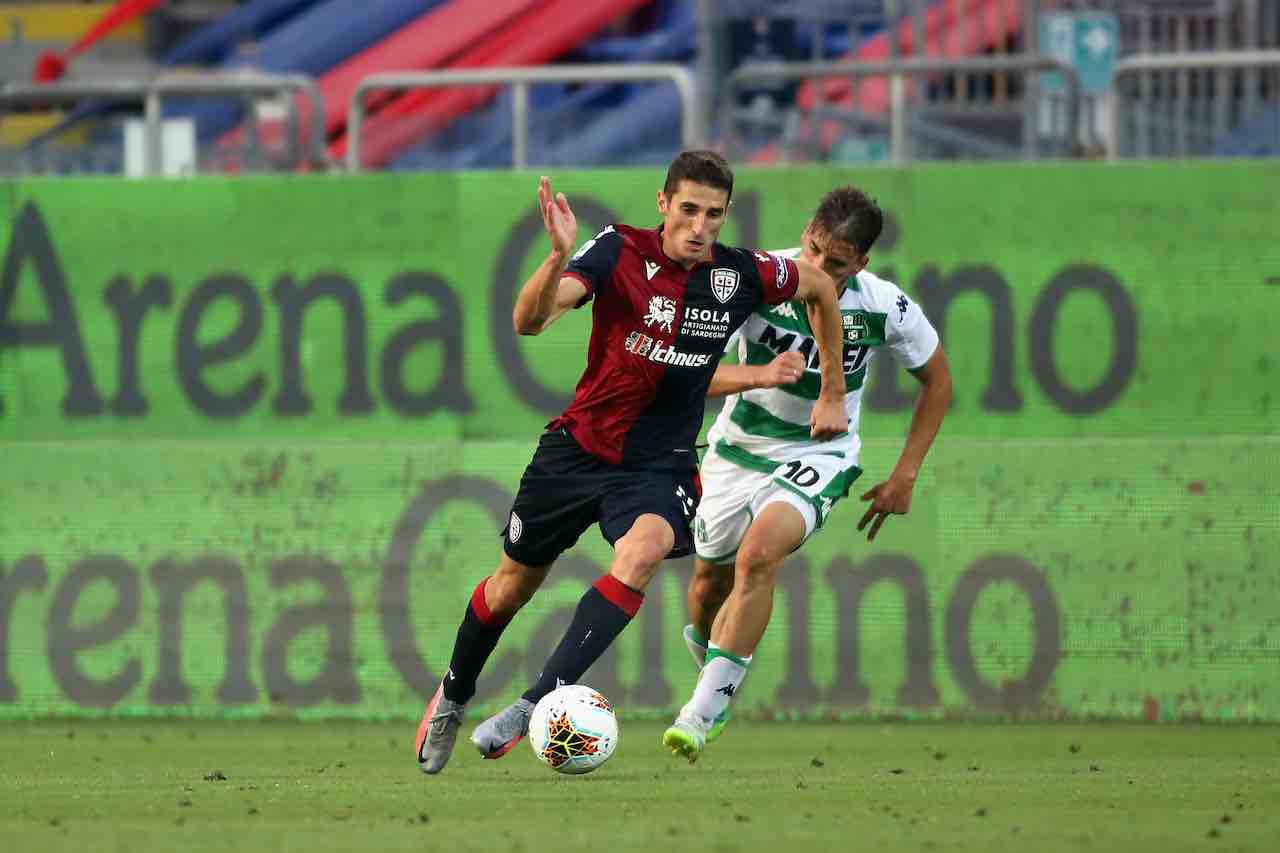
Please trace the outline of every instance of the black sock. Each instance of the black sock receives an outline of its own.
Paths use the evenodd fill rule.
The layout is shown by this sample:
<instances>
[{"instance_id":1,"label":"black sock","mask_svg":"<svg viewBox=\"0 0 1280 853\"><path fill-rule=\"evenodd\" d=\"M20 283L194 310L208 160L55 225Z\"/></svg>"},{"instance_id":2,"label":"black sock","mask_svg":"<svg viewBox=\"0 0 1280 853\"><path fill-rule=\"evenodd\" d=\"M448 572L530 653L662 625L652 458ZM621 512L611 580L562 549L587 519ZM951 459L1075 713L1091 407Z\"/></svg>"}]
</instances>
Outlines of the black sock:
<instances>
[{"instance_id":1,"label":"black sock","mask_svg":"<svg viewBox=\"0 0 1280 853\"><path fill-rule=\"evenodd\" d=\"M458 630L449 670L444 679L444 696L452 701L464 703L470 700L476 691L476 682L488 658L493 651L510 618L496 617L489 609L485 600L484 590L489 578L487 577L477 585L468 606L462 623Z\"/></svg>"},{"instance_id":2,"label":"black sock","mask_svg":"<svg viewBox=\"0 0 1280 853\"><path fill-rule=\"evenodd\" d=\"M537 681L522 697L534 704L561 684L575 684L592 664L602 655L635 615L644 599L643 594L627 586L610 575L604 575L596 581L580 600L568 630L548 660Z\"/></svg>"}]
</instances>

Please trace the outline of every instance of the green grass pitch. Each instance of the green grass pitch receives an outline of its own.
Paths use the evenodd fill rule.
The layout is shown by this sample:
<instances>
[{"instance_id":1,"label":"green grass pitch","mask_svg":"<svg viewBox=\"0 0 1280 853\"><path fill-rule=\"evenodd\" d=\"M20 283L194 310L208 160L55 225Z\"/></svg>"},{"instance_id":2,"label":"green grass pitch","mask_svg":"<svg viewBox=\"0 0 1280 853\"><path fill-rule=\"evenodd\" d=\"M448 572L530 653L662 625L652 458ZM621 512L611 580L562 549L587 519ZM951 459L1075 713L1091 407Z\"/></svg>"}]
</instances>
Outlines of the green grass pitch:
<instances>
[{"instance_id":1,"label":"green grass pitch","mask_svg":"<svg viewBox=\"0 0 1280 853\"><path fill-rule=\"evenodd\" d=\"M463 740L446 772L432 779L419 774L411 757L414 724L247 722L8 722L0 731L0 849L55 851L270 851L385 850L512 851L749 850L1126 851L1276 850L1280 832L1280 727L1169 725L775 724L735 722L693 767L662 752L659 723L623 721L618 752L601 770L587 777L560 777L541 765L523 744L501 761L481 761Z\"/></svg>"}]
</instances>

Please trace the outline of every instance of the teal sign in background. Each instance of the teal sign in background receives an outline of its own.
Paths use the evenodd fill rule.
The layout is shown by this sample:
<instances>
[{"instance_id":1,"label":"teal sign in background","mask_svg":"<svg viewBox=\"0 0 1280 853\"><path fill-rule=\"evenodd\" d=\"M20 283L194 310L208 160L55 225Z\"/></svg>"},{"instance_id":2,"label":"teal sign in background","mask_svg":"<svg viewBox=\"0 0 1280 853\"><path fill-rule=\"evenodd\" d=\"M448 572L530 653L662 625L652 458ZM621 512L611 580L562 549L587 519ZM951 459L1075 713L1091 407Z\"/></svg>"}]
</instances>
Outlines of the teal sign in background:
<instances>
[{"instance_id":1,"label":"teal sign in background","mask_svg":"<svg viewBox=\"0 0 1280 853\"><path fill-rule=\"evenodd\" d=\"M1040 53L1073 65L1078 75L1082 91L1088 94L1101 94L1109 90L1120 50L1120 33L1117 19L1114 14L1093 12L1056 12L1041 15L1038 22ZM1063 91L1066 85L1059 73L1041 75L1041 85L1048 91Z\"/></svg>"}]
</instances>

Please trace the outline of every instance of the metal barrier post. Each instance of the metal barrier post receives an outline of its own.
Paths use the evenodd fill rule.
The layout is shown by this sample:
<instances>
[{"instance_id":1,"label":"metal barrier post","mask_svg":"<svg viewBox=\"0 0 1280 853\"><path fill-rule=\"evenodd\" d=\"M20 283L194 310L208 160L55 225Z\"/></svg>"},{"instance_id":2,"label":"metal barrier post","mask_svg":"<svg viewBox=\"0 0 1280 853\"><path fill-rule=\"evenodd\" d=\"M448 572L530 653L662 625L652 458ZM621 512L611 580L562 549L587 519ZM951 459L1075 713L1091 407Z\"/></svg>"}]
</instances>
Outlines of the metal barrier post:
<instances>
[{"instance_id":1,"label":"metal barrier post","mask_svg":"<svg viewBox=\"0 0 1280 853\"><path fill-rule=\"evenodd\" d=\"M67 103L89 98L105 98L143 103L144 109L145 164L149 175L159 174L161 165L160 143L163 96L173 94L191 94L244 95L301 92L312 101L312 117L309 147L312 164L327 166L323 98L314 79L301 74L279 75L237 72L216 74L168 74L145 80L68 81L51 84L10 84L0 87L0 107L52 102Z\"/></svg>"},{"instance_id":2,"label":"metal barrier post","mask_svg":"<svg viewBox=\"0 0 1280 853\"><path fill-rule=\"evenodd\" d=\"M1220 69L1280 67L1280 50L1249 50L1240 51L1170 54L1156 54L1129 57L1116 63L1113 76L1113 89L1110 101L1110 121L1112 132L1107 144L1107 159L1118 159L1121 151L1120 96L1119 81L1127 75L1145 72L1170 71L1200 69ZM1226 93L1219 93L1220 98Z\"/></svg>"},{"instance_id":3,"label":"metal barrier post","mask_svg":"<svg viewBox=\"0 0 1280 853\"><path fill-rule=\"evenodd\" d=\"M513 145L513 168L522 170L528 167L528 122L529 100L528 83L524 81L517 81L512 84Z\"/></svg>"},{"instance_id":4,"label":"metal barrier post","mask_svg":"<svg viewBox=\"0 0 1280 853\"><path fill-rule=\"evenodd\" d=\"M1040 93L1039 81L1036 75L1028 74L1024 76L1023 97L1023 122L1022 135L1023 157L1027 159L1035 159L1038 155L1038 136L1037 129L1040 118ZM1040 0L1023 0L1023 51L1030 55L1040 55L1039 32Z\"/></svg>"},{"instance_id":5,"label":"metal barrier post","mask_svg":"<svg viewBox=\"0 0 1280 853\"><path fill-rule=\"evenodd\" d=\"M149 89L144 96L144 168L146 177L158 175L162 172L162 122L161 95L153 89Z\"/></svg>"}]
</instances>

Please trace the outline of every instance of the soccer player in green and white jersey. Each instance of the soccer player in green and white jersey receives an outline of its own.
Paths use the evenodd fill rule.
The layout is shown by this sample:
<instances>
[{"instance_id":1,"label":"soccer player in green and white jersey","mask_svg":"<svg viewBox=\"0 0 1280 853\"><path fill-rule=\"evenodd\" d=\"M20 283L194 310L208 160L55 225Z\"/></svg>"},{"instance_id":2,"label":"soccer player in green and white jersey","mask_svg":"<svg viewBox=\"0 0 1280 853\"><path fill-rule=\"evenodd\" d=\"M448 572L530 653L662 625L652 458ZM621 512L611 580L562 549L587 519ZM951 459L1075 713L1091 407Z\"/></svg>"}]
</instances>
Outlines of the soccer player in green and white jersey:
<instances>
[{"instance_id":1,"label":"soccer player in green and white jersey","mask_svg":"<svg viewBox=\"0 0 1280 853\"><path fill-rule=\"evenodd\" d=\"M796 301L762 307L742 325L737 336L739 364L718 367L708 395L730 395L709 433L710 446L701 468L703 495L693 526L698 560L687 596L693 624L685 627L685 639L702 671L692 696L663 738L664 745L693 762L723 727L729 703L740 686L770 618L776 574L784 559L826 522L831 511L861 473L858 427L861 393L871 360L882 346L922 384L904 447L890 476L860 496L871 503L856 528L873 540L888 515L908 512L917 475L951 400L951 372L936 331L918 306L895 285L866 271L868 253L882 229L883 216L876 203L855 187L841 187L825 195L803 233L801 247L782 253L817 264L840 285L839 301L844 333L843 352L849 432L827 442L810 439L808 419L820 386L816 347L804 304Z\"/></svg>"}]
</instances>

